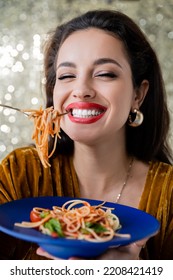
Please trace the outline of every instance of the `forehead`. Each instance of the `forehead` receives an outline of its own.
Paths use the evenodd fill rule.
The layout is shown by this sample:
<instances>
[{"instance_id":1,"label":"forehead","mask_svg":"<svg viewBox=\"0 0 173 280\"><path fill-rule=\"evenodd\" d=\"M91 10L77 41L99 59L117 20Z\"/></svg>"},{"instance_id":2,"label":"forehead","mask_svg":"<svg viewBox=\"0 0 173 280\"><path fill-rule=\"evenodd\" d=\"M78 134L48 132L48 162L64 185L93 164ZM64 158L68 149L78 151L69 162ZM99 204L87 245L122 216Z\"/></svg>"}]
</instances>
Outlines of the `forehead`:
<instances>
[{"instance_id":1,"label":"forehead","mask_svg":"<svg viewBox=\"0 0 173 280\"><path fill-rule=\"evenodd\" d=\"M128 58L123 42L117 37L113 34L107 31L102 30L97 28L87 28L89 29L79 30L74 32L67 37L62 44L59 50L58 55L58 59L61 59L61 57L72 57L73 54L83 55L87 55L92 58L92 55L112 55L124 56L128 61Z\"/></svg>"}]
</instances>

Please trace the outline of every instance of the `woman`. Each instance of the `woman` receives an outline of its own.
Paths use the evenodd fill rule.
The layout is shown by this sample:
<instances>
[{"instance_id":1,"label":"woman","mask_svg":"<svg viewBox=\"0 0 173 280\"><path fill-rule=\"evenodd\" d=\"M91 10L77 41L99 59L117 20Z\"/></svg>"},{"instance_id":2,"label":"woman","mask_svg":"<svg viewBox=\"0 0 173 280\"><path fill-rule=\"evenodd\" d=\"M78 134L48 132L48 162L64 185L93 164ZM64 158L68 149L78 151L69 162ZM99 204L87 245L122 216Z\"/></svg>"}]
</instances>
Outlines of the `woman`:
<instances>
[{"instance_id":1,"label":"woman","mask_svg":"<svg viewBox=\"0 0 173 280\"><path fill-rule=\"evenodd\" d=\"M171 201L173 194L173 169L171 165L171 154L167 142L167 136L169 128L169 116L166 104L164 88L160 67L155 53L143 34L132 20L122 13L113 11L90 11L58 27L50 40L45 53L45 66L47 107L52 106L60 112L69 112L61 118L61 138L58 143L56 151L50 160L51 168L43 168L35 148L28 147L16 150L3 161L0 167L0 203L15 199L32 196L51 195L63 195L105 200L132 206L148 212L157 218L161 224L160 232L148 241L144 241L115 249L108 250L99 259L168 259L173 259L172 247L173 243L173 205ZM25 248L22 258L37 258L34 249ZM39 248L37 254L49 256ZM17 256L16 250L13 245L13 256Z\"/></svg>"}]
</instances>

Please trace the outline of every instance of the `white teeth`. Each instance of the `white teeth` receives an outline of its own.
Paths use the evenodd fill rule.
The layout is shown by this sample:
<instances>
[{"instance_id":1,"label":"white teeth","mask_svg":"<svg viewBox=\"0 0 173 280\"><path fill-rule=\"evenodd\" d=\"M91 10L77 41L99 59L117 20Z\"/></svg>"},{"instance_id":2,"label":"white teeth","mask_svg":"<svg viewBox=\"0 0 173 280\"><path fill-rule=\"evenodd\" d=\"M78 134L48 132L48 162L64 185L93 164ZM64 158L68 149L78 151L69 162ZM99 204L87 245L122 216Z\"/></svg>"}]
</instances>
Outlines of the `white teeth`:
<instances>
[{"instance_id":1,"label":"white teeth","mask_svg":"<svg viewBox=\"0 0 173 280\"><path fill-rule=\"evenodd\" d=\"M88 109L72 109L72 114L74 117L85 118L93 116L96 116L102 113L102 111L94 109L90 110L92 109L86 110Z\"/></svg>"}]
</instances>

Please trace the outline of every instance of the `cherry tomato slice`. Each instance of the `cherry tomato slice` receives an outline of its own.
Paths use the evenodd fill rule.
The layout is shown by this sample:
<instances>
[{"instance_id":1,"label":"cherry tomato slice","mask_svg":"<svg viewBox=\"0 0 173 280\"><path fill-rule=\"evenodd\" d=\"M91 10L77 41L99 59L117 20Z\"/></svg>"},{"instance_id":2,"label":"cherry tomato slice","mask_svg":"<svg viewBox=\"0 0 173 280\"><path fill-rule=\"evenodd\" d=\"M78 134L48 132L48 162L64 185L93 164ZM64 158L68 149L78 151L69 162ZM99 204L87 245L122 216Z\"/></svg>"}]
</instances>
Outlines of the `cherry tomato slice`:
<instances>
[{"instance_id":1,"label":"cherry tomato slice","mask_svg":"<svg viewBox=\"0 0 173 280\"><path fill-rule=\"evenodd\" d=\"M56 232L52 232L51 235L53 237L58 237L58 234Z\"/></svg>"},{"instance_id":2,"label":"cherry tomato slice","mask_svg":"<svg viewBox=\"0 0 173 280\"><path fill-rule=\"evenodd\" d=\"M37 214L32 210L30 213L30 218L31 222L37 222L41 220L41 218L39 214Z\"/></svg>"}]
</instances>

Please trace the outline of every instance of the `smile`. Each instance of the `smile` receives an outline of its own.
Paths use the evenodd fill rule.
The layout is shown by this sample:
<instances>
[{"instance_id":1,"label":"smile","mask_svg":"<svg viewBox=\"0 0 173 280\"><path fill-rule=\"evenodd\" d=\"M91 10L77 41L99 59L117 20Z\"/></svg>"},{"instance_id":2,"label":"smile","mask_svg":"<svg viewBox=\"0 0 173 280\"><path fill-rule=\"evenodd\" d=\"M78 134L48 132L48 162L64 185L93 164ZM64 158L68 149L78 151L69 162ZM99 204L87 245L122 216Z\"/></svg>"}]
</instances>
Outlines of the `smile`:
<instances>
[{"instance_id":1,"label":"smile","mask_svg":"<svg viewBox=\"0 0 173 280\"><path fill-rule=\"evenodd\" d=\"M71 112L72 116L80 118L87 118L100 115L100 114L104 112L96 109L89 110L85 109L72 109Z\"/></svg>"},{"instance_id":2,"label":"smile","mask_svg":"<svg viewBox=\"0 0 173 280\"><path fill-rule=\"evenodd\" d=\"M65 109L68 111L70 111L70 115L69 113L68 116L72 122L87 124L89 124L98 121L104 114L106 110L106 107L96 103L82 102L74 102L76 103L72 103Z\"/></svg>"}]
</instances>

